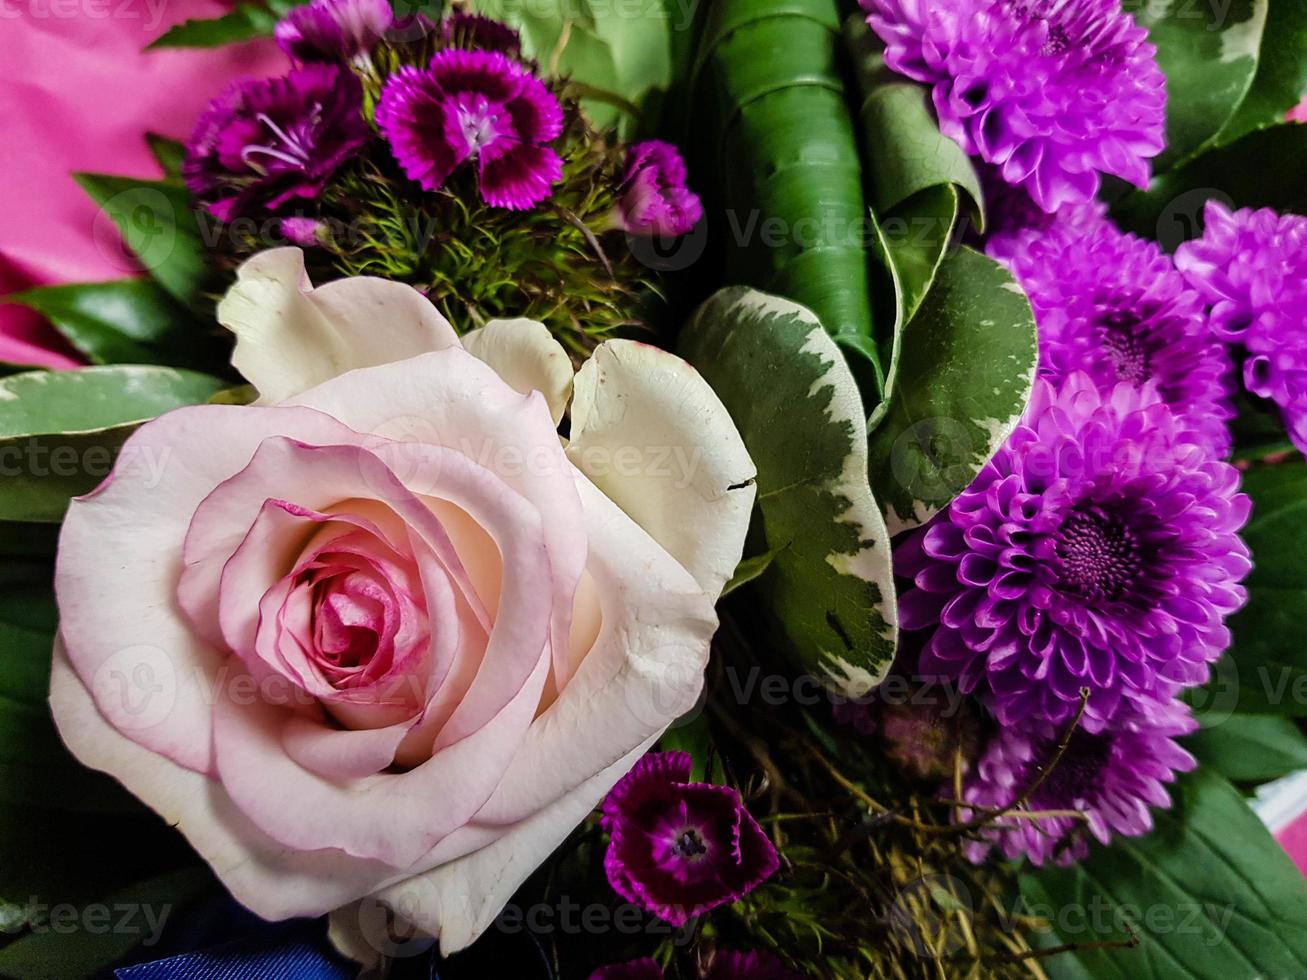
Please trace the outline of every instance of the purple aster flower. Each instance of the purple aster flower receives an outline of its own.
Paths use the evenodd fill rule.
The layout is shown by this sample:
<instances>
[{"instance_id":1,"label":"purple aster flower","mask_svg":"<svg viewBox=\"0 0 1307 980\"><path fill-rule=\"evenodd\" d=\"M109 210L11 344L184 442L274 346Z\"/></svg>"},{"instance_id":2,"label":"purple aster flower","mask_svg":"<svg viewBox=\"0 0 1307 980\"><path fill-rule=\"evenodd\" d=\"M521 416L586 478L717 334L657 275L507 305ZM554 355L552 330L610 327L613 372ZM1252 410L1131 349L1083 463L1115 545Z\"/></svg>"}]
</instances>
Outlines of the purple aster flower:
<instances>
[{"instance_id":1,"label":"purple aster flower","mask_svg":"<svg viewBox=\"0 0 1307 980\"><path fill-rule=\"evenodd\" d=\"M1086 201L1096 194L1100 173L1111 173L1142 187L1149 181L1149 159L1164 149L1166 84L1144 30L1121 7L1120 0L862 0L870 25L886 44L885 61L893 70L930 86L941 129L968 152L996 166L1005 182L1023 185L1042 209L1052 212L1063 204Z\"/></svg>"},{"instance_id":2,"label":"purple aster flower","mask_svg":"<svg viewBox=\"0 0 1307 980\"><path fill-rule=\"evenodd\" d=\"M367 59L373 49L393 23L393 11L387 0L314 0L309 4L292 9L275 29L276 42L287 55L302 62L356 62Z\"/></svg>"},{"instance_id":3,"label":"purple aster flower","mask_svg":"<svg viewBox=\"0 0 1307 980\"><path fill-rule=\"evenodd\" d=\"M1225 457L1232 448L1228 420L1235 415L1231 399L1231 362L1226 346L1211 335L1202 300L1156 244L1119 231L1097 208L1086 205L1064 208L1053 221L990 242L989 254L1004 261L1030 297L1038 325L1040 348L1039 375L1057 384L1072 371L1086 371L1105 393L1121 381L1137 385L1152 381L1164 400L1214 456Z\"/></svg>"},{"instance_id":4,"label":"purple aster flower","mask_svg":"<svg viewBox=\"0 0 1307 980\"><path fill-rule=\"evenodd\" d=\"M956 757L960 754L965 772L968 760L975 757L978 739L976 718L962 699L945 699L939 687L933 687L934 695L928 688L922 697L885 705L881 714L881 734L885 743L886 755L906 773L914 778L929 781L944 780L953 773Z\"/></svg>"},{"instance_id":5,"label":"purple aster flower","mask_svg":"<svg viewBox=\"0 0 1307 980\"><path fill-rule=\"evenodd\" d=\"M610 884L620 894L676 927L712 908L738 900L773 874L780 864L773 845L743 805L738 793L729 787L689 782L693 762L686 752L646 754L604 800L602 821L611 838L604 865Z\"/></svg>"},{"instance_id":6,"label":"purple aster flower","mask_svg":"<svg viewBox=\"0 0 1307 980\"><path fill-rule=\"evenodd\" d=\"M596 970L590 975L589 980L664 980L664 972L657 962L648 956L639 959L619 964L607 965Z\"/></svg>"},{"instance_id":7,"label":"purple aster flower","mask_svg":"<svg viewBox=\"0 0 1307 980\"><path fill-rule=\"evenodd\" d=\"M263 209L274 210L297 198L315 198L338 168L357 153L371 136L362 112L362 90L358 79L347 71L325 65L310 65L293 70L286 78L232 83L205 111L188 146L183 171L188 188L219 219L225 221Z\"/></svg>"},{"instance_id":8,"label":"purple aster flower","mask_svg":"<svg viewBox=\"0 0 1307 980\"><path fill-rule=\"evenodd\" d=\"M785 967L778 958L769 952L759 951L745 953L722 950L714 952L705 980L803 980L802 976Z\"/></svg>"},{"instance_id":9,"label":"purple aster flower","mask_svg":"<svg viewBox=\"0 0 1307 980\"><path fill-rule=\"evenodd\" d=\"M529 209L548 197L550 186L562 178L562 161L548 144L563 131L563 112L555 96L528 69L499 52L447 49L435 54L428 69L403 68L388 81L376 110L376 121L404 172L427 190L438 191L461 163L476 159L481 197L488 204L513 210Z\"/></svg>"},{"instance_id":10,"label":"purple aster flower","mask_svg":"<svg viewBox=\"0 0 1307 980\"><path fill-rule=\"evenodd\" d=\"M1210 458L1151 385L1120 384L1106 393L1088 374L1072 373L1059 386L1037 379L1029 408L1006 444L952 504L896 548L896 565L913 583L899 594L902 627L931 630L918 664L921 675L953 678L965 693L978 693L1003 725L1066 722L1077 713L1082 687L1091 692L1082 725L1089 733L1103 730L1124 700L1166 699L1182 687L1202 683L1231 638L1224 620L1246 600L1240 582L1251 567L1249 552L1238 534L1251 509L1233 465Z\"/></svg>"},{"instance_id":11,"label":"purple aster flower","mask_svg":"<svg viewBox=\"0 0 1307 980\"><path fill-rule=\"evenodd\" d=\"M455 12L440 23L440 39L446 46L497 51L513 57L519 56L521 49L521 39L519 33L509 25L482 15L464 12Z\"/></svg>"},{"instance_id":12,"label":"purple aster flower","mask_svg":"<svg viewBox=\"0 0 1307 980\"><path fill-rule=\"evenodd\" d=\"M633 234L649 236L673 237L685 234L692 230L702 217L703 211L700 199L686 187L687 171L678 149L669 143L654 140L638 143L628 149L626 169L613 219L614 226Z\"/></svg>"},{"instance_id":13,"label":"purple aster flower","mask_svg":"<svg viewBox=\"0 0 1307 980\"><path fill-rule=\"evenodd\" d=\"M1269 209L1232 211L1213 199L1206 204L1204 234L1200 239L1182 244L1176 253L1175 264L1211 307L1210 320L1218 337L1244 346L1243 379L1246 388L1257 396L1273 400L1281 409L1290 437L1299 449L1307 452L1307 218L1296 215L1279 215Z\"/></svg>"},{"instance_id":14,"label":"purple aster flower","mask_svg":"<svg viewBox=\"0 0 1307 980\"><path fill-rule=\"evenodd\" d=\"M1139 836L1152 829L1151 807L1169 808L1172 802L1164 785L1195 766L1195 759L1172 740L1199 727L1181 701L1140 703L1118 714L1107 728L1093 733L1079 728L1072 733L1058 762L1041 781L1040 773L1053 759L1066 733L1048 725L1005 727L996 732L963 788L964 801L979 806L1002 810L1034 786L1034 790L1021 808L1030 811L1075 810L1086 817L999 818L970 849L969 856L978 862L994 846L1010 859L1023 855L1039 866L1051 861L1064 865L1083 859L1089 853L1084 829L1105 845L1114 835ZM975 819L976 815L962 809L959 820Z\"/></svg>"}]
</instances>

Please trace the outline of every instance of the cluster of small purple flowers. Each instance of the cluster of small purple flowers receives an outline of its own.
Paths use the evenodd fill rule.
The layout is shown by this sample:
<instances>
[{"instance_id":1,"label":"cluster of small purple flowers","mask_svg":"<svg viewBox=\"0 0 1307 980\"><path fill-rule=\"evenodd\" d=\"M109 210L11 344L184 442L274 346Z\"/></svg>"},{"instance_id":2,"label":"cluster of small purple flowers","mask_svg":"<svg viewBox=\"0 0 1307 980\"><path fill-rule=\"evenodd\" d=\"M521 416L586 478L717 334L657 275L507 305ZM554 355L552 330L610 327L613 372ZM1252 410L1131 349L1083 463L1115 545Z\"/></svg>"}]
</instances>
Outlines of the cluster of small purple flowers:
<instances>
[{"instance_id":1,"label":"cluster of small purple flowers","mask_svg":"<svg viewBox=\"0 0 1307 980\"><path fill-rule=\"evenodd\" d=\"M1153 243L1120 231L1095 199L1099 172L1146 184L1149 158L1163 149L1164 88L1145 34L1115 0L864 0L892 68L930 86L942 128L985 165L996 226L985 249L1008 267L1031 300L1039 332L1039 367L1030 404L1003 447L952 505L896 545L896 569L907 581L900 595L901 623L922 645L914 667L922 677L945 679L981 703L992 720L988 741L966 770L958 819L985 825L971 857L991 852L1065 864L1087 855L1089 840L1143 834L1151 827L1150 807L1170 806L1166 784L1196 763L1174 740L1198 727L1180 693L1204 681L1231 642L1227 619L1243 605L1251 555L1239 535L1251 509L1230 456L1235 364L1241 360L1246 389L1279 405L1295 444L1307 447L1307 219L1207 205L1205 236L1180 248L1174 260Z\"/></svg>"},{"instance_id":2,"label":"cluster of small purple flowers","mask_svg":"<svg viewBox=\"0 0 1307 980\"><path fill-rule=\"evenodd\" d=\"M491 207L523 212L543 204L563 177L563 162L555 146L564 128L565 110L550 82L539 77L537 64L522 57L520 38L510 27L477 15L455 13L437 25L421 17L397 20L386 0L316 0L291 12L275 31L278 43L298 65L284 78L234 83L209 106L188 145L183 174L192 193L219 219L282 213L318 198L329 181L380 134L403 173L426 192L442 191L456 172L470 168L476 174L476 194ZM658 141L629 146L616 208L607 226L639 235L679 235L688 232L702 216L700 200L685 187L685 168L676 149ZM380 44L402 44L418 40L437 49L425 65L404 65L380 78L373 55ZM293 242L314 244L313 218L288 212L282 229ZM368 85L379 85L375 99L366 97Z\"/></svg>"}]
</instances>

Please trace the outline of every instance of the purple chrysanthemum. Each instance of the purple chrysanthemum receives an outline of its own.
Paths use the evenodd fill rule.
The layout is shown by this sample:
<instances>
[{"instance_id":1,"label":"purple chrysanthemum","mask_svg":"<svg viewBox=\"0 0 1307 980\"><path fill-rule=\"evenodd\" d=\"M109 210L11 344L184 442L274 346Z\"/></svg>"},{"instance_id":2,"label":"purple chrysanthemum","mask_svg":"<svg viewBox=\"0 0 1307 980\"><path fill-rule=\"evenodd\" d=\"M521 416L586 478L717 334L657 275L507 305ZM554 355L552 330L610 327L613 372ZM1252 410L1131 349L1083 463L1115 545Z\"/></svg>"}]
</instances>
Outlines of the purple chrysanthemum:
<instances>
[{"instance_id":1,"label":"purple chrysanthemum","mask_svg":"<svg viewBox=\"0 0 1307 980\"><path fill-rule=\"evenodd\" d=\"M276 209L297 198L315 198L340 165L355 155L371 135L362 113L362 88L352 73L327 65L310 65L295 69L286 78L232 83L205 111L188 146L183 171L188 188L220 220Z\"/></svg>"},{"instance_id":2,"label":"purple chrysanthemum","mask_svg":"<svg viewBox=\"0 0 1307 980\"><path fill-rule=\"evenodd\" d=\"M1156 244L1122 232L1090 205L1063 209L1051 223L992 240L986 250L1008 266L1031 300L1038 326L1040 348L1039 375L1057 384L1072 371L1086 371L1105 393L1121 381L1137 385L1152 381L1166 403L1195 432L1203 446L1219 458L1228 455L1232 443L1227 421L1234 416L1230 390L1232 367L1227 347L1211 335L1202 300Z\"/></svg>"},{"instance_id":3,"label":"purple chrysanthemum","mask_svg":"<svg viewBox=\"0 0 1307 980\"><path fill-rule=\"evenodd\" d=\"M692 759L686 752L647 754L613 789L603 803L603 825L612 838L604 862L609 881L618 893L677 927L709 909L738 900L773 874L780 864L775 849L732 788L704 783L691 783Z\"/></svg>"},{"instance_id":4,"label":"purple chrysanthemum","mask_svg":"<svg viewBox=\"0 0 1307 980\"><path fill-rule=\"evenodd\" d=\"M1182 244L1176 253L1175 264L1211 307L1211 325L1219 338L1242 345L1248 352L1243 364L1244 387L1257 396L1270 399L1280 407L1291 438L1299 449L1307 452L1307 217L1277 214L1269 209L1232 211L1213 199L1206 204L1204 234L1200 239Z\"/></svg>"},{"instance_id":5,"label":"purple chrysanthemum","mask_svg":"<svg viewBox=\"0 0 1307 980\"><path fill-rule=\"evenodd\" d=\"M439 190L459 164L476 159L481 197L488 204L513 210L530 209L548 196L552 185L562 178L562 161L548 144L563 131L563 112L555 96L527 68L497 51L447 49L435 54L428 69L404 68L391 77L376 109L376 121L404 172L428 190Z\"/></svg>"},{"instance_id":6,"label":"purple chrysanthemum","mask_svg":"<svg viewBox=\"0 0 1307 980\"><path fill-rule=\"evenodd\" d=\"M626 168L614 216L614 224L629 233L638 235L672 237L685 234L692 230L702 217L703 211L700 199L686 187L687 171L681 155L675 146L665 142L654 140L632 145L627 153Z\"/></svg>"},{"instance_id":7,"label":"purple chrysanthemum","mask_svg":"<svg viewBox=\"0 0 1307 980\"><path fill-rule=\"evenodd\" d=\"M801 976L785 967L777 957L769 952L759 951L745 953L719 949L714 953L705 980L802 980Z\"/></svg>"},{"instance_id":8,"label":"purple chrysanthemum","mask_svg":"<svg viewBox=\"0 0 1307 980\"><path fill-rule=\"evenodd\" d=\"M366 59L394 21L393 11L387 0L314 0L309 4L292 9L275 28L276 42L287 55L302 62L342 62Z\"/></svg>"},{"instance_id":9,"label":"purple chrysanthemum","mask_svg":"<svg viewBox=\"0 0 1307 980\"><path fill-rule=\"evenodd\" d=\"M1053 759L1066 733L1047 725L1004 727L995 733L963 788L965 802L992 809L1003 809L1035 786L1022 808L1031 812L1077 810L1085 819L1066 816L1035 818L999 818L983 834L990 843L977 842L969 853L977 862L994 846L1010 859L1024 855L1038 866L1051 861L1064 865L1083 859L1089 851L1084 829L1105 844L1115 835L1138 837L1152 828L1151 807L1169 808L1171 800L1164 785L1195 766L1195 759L1172 740L1199 727L1183 703L1172 701L1135 705L1119 713L1108 727L1094 734L1079 728L1072 733L1058 762L1041 781L1040 773ZM959 820L974 819L977 815L965 810L959 813Z\"/></svg>"},{"instance_id":10,"label":"purple chrysanthemum","mask_svg":"<svg viewBox=\"0 0 1307 980\"><path fill-rule=\"evenodd\" d=\"M623 963L604 966L596 970L590 975L589 980L664 980L664 972L657 962L648 956L639 959Z\"/></svg>"},{"instance_id":11,"label":"purple chrysanthemum","mask_svg":"<svg viewBox=\"0 0 1307 980\"><path fill-rule=\"evenodd\" d=\"M1097 191L1100 173L1111 173L1142 187L1149 181L1149 160L1164 148L1166 83L1144 29L1114 0L862 0L870 25L886 44L886 62L893 70L930 86L941 129L968 152L998 167L1004 181L1024 186L1044 211L1091 199Z\"/></svg>"},{"instance_id":12,"label":"purple chrysanthemum","mask_svg":"<svg viewBox=\"0 0 1307 980\"><path fill-rule=\"evenodd\" d=\"M1239 583L1251 567L1248 549L1237 534L1251 510L1234 467L1209 456L1151 386L1120 384L1105 394L1088 374L1072 373L1059 388L1039 379L1023 421L968 488L950 506L896 548L896 565L914 583L900 594L901 623L905 629L932 629L920 659L920 674L955 679L963 691L980 695L1003 725L1065 722L1077 713L1082 687L1090 692L1083 728L1101 732L1125 700L1165 699L1184 686L1201 683L1231 639L1225 620L1247 597Z\"/></svg>"}]
</instances>

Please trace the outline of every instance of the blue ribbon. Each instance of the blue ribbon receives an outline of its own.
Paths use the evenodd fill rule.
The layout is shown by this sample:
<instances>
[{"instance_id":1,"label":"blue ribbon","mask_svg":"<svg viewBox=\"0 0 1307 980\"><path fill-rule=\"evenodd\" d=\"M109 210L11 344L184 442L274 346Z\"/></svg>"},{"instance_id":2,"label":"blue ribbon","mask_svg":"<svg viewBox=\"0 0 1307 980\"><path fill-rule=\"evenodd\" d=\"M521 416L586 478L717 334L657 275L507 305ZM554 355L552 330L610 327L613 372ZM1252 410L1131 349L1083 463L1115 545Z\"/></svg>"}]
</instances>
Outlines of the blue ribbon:
<instances>
[{"instance_id":1,"label":"blue ribbon","mask_svg":"<svg viewBox=\"0 0 1307 980\"><path fill-rule=\"evenodd\" d=\"M283 932L271 937L266 934L168 958L118 969L114 972L118 980L354 980L358 969L326 949L323 939L311 935L302 927L287 934Z\"/></svg>"}]
</instances>

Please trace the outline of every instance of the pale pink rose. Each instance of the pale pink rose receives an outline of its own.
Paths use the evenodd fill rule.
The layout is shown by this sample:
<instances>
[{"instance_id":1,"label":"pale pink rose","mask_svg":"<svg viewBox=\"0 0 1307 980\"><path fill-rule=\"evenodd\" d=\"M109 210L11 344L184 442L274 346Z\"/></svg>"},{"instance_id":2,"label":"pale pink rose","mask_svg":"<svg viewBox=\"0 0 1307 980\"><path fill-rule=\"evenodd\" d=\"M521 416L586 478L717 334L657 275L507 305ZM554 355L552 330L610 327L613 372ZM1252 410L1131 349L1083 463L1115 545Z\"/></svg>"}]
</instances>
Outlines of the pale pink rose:
<instances>
[{"instance_id":1,"label":"pale pink rose","mask_svg":"<svg viewBox=\"0 0 1307 980\"><path fill-rule=\"evenodd\" d=\"M518 886L700 692L718 596L740 556L754 496L752 463L720 402L692 367L665 351L626 341L604 343L574 377L567 355L540 323L497 320L461 341L428 301L405 285L355 278L311 289L299 249L280 249L252 258L218 310L238 339L233 360L262 395L256 405L184 407L143 426L130 438L109 480L71 505L62 532L55 583L62 617L53 673L51 704L64 741L86 765L109 772L182 831L240 901L266 918L322 914L365 898L395 908L450 952L467 946L489 925ZM334 919L343 944L361 923L357 906ZM565 448L556 430L570 395L570 431Z\"/></svg>"}]
</instances>

